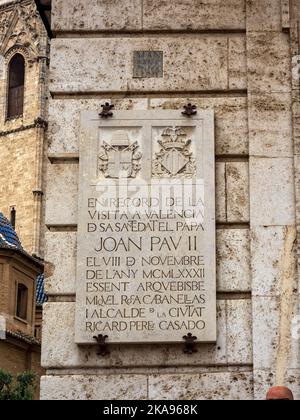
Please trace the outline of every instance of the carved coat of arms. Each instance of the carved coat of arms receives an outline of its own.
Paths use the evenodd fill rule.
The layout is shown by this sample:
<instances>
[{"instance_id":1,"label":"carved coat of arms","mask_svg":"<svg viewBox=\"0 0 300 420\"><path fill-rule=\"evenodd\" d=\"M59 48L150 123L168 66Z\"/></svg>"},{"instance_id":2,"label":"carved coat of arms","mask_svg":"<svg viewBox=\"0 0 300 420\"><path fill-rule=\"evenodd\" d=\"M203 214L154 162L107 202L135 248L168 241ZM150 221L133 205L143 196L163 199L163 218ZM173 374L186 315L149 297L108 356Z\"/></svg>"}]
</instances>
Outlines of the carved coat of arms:
<instances>
[{"instance_id":1,"label":"carved coat of arms","mask_svg":"<svg viewBox=\"0 0 300 420\"><path fill-rule=\"evenodd\" d=\"M138 142L130 143L128 135L125 131L116 131L113 135L111 142L111 144L104 142L102 148L103 153L99 154L99 170L104 173L105 177L114 179L123 178L135 178L141 167L140 160L141 162L142 154L138 152L139 146Z\"/></svg>"},{"instance_id":2,"label":"carved coat of arms","mask_svg":"<svg viewBox=\"0 0 300 420\"><path fill-rule=\"evenodd\" d=\"M187 139L187 135L183 129L178 127L167 127L162 134L162 139L158 141L160 148L160 152L156 153L153 165L153 176L161 177L164 176L168 177L183 176L189 178L193 177L196 172L196 163L191 150L191 139Z\"/></svg>"}]
</instances>

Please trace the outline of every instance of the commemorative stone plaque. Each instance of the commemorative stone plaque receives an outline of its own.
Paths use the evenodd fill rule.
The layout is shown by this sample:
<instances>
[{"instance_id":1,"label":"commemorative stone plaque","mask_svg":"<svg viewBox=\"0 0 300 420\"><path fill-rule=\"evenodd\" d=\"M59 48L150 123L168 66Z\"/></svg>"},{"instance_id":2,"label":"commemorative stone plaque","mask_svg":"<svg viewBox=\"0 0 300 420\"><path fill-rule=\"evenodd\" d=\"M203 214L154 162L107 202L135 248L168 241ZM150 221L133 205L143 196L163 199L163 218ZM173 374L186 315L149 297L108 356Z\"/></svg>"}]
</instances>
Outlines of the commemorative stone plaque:
<instances>
[{"instance_id":1,"label":"commemorative stone plaque","mask_svg":"<svg viewBox=\"0 0 300 420\"><path fill-rule=\"evenodd\" d=\"M191 332L198 342L216 342L215 190L214 139L214 112L200 112L191 118L184 117L180 111L159 111L116 111L111 119L100 119L98 113L82 113L81 127L78 237L76 312L76 343L81 344L95 343L94 337L100 334L107 335L110 343L181 343L185 335Z\"/></svg>"}]
</instances>

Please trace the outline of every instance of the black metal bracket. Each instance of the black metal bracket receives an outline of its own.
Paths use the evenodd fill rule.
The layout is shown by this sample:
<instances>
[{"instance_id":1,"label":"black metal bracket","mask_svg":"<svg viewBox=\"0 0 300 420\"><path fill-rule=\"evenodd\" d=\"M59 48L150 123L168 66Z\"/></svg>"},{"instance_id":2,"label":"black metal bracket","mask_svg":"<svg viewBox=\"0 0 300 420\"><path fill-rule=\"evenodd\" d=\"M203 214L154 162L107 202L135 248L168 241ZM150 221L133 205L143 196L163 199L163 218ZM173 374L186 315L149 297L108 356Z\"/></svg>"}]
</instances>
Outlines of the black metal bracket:
<instances>
[{"instance_id":1,"label":"black metal bracket","mask_svg":"<svg viewBox=\"0 0 300 420\"><path fill-rule=\"evenodd\" d=\"M182 115L189 117L193 116L197 114L197 107L196 105L192 105L190 102L189 104L184 106L184 112L183 110Z\"/></svg>"},{"instance_id":2,"label":"black metal bracket","mask_svg":"<svg viewBox=\"0 0 300 420\"><path fill-rule=\"evenodd\" d=\"M103 357L105 357L109 355L110 353L107 346L108 346L108 343L106 341L108 337L109 336L100 335L92 337L97 341L98 346L97 355Z\"/></svg>"},{"instance_id":3,"label":"black metal bracket","mask_svg":"<svg viewBox=\"0 0 300 420\"><path fill-rule=\"evenodd\" d=\"M102 118L106 119L110 117L113 117L113 114L112 109L114 109L114 105L107 102L103 105L101 105L102 109L101 113L98 115Z\"/></svg>"},{"instance_id":4,"label":"black metal bracket","mask_svg":"<svg viewBox=\"0 0 300 420\"><path fill-rule=\"evenodd\" d=\"M194 342L198 339L190 333L188 333L186 337L185 335L183 338L185 340L185 344L183 352L186 354L192 355L193 353L197 353L197 350L195 346L196 343Z\"/></svg>"}]
</instances>

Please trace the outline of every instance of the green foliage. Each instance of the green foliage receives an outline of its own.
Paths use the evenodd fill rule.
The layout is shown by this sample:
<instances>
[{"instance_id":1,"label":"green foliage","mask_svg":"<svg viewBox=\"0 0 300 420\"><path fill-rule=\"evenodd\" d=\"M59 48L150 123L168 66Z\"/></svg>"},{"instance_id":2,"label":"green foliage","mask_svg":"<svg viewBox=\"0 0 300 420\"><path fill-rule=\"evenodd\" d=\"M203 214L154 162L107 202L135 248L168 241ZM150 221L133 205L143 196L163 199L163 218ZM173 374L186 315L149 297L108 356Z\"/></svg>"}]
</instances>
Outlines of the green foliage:
<instances>
[{"instance_id":1,"label":"green foliage","mask_svg":"<svg viewBox=\"0 0 300 420\"><path fill-rule=\"evenodd\" d=\"M0 401L7 400L33 400L36 387L35 383L36 377L33 373L27 372L17 375L15 379L11 374L4 371L0 369Z\"/></svg>"}]
</instances>

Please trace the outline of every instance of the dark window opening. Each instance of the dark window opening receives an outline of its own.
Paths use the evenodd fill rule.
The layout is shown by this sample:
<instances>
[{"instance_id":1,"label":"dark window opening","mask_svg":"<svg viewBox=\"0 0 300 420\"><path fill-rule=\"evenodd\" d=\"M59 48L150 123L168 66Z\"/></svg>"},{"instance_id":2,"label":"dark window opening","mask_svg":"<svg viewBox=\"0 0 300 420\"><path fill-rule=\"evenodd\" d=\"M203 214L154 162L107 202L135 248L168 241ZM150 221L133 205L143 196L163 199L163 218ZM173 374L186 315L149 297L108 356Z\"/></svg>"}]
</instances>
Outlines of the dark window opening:
<instances>
[{"instance_id":1,"label":"dark window opening","mask_svg":"<svg viewBox=\"0 0 300 420\"><path fill-rule=\"evenodd\" d=\"M28 296L28 289L25 285L21 284L18 284L17 297L17 301L16 316L21 319L23 320L27 320L27 316Z\"/></svg>"},{"instance_id":2,"label":"dark window opening","mask_svg":"<svg viewBox=\"0 0 300 420\"><path fill-rule=\"evenodd\" d=\"M11 224L14 229L16 228L16 211L15 207L11 207L11 213L10 218Z\"/></svg>"},{"instance_id":3,"label":"dark window opening","mask_svg":"<svg viewBox=\"0 0 300 420\"><path fill-rule=\"evenodd\" d=\"M12 59L9 65L9 72L8 70L9 78L8 97L7 118L9 119L21 117L23 115L24 101L24 93L25 71L25 60L21 54L16 54Z\"/></svg>"}]
</instances>

